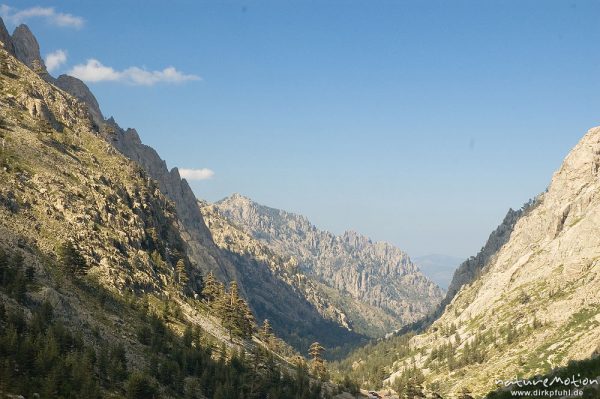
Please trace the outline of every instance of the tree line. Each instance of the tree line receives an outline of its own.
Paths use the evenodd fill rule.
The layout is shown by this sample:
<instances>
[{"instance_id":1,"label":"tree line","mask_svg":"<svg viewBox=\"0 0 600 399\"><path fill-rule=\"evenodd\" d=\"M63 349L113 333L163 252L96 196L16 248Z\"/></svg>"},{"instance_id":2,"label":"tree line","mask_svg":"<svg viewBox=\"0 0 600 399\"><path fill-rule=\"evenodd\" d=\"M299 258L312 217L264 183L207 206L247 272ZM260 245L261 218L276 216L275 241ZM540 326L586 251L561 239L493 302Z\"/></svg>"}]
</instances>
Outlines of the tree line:
<instances>
[{"instance_id":1,"label":"tree line","mask_svg":"<svg viewBox=\"0 0 600 399\"><path fill-rule=\"evenodd\" d=\"M74 333L48 302L37 302L30 293L46 281L39 281L32 266L26 263L18 250L12 254L0 249L0 291L22 305L10 305L0 298L0 391L32 397L36 393L41 398L99 398L111 393L132 399L170 397L229 399L278 398L312 399L327 397L321 383L311 378L311 374L325 378L326 372L322 358L322 348L317 342L311 349L312 362L297 362L293 367L281 366L268 346L275 339L267 319L258 329L247 303L240 296L235 281L227 289L208 274L202 292L213 311L221 317L223 325L232 337L250 338L255 332L267 346L253 345L249 354L242 350L226 350L224 345L217 349L207 343L201 328L187 327L182 336L175 334L167 325L163 316L154 313L139 304L131 304L95 285L83 278L90 267L73 242L68 242L59 247L57 265L65 272L60 275L80 290L86 303L96 301L105 309L112 309L117 314L135 314L126 320L136 332L136 337L147 360L147 366L141 368L128 362L130 349L118 340L114 342L95 331L85 337L80 333ZM33 317L25 317L24 308L31 309ZM103 305L107 300L112 304L107 308Z\"/></svg>"}]
</instances>

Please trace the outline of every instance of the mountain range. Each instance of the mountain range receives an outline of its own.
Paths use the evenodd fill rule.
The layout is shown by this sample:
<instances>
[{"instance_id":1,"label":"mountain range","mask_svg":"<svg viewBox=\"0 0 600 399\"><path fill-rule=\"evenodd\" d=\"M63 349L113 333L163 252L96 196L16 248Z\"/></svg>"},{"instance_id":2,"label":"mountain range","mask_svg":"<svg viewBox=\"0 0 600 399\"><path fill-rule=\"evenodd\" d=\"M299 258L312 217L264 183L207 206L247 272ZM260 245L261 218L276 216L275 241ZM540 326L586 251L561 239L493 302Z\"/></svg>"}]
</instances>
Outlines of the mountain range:
<instances>
[{"instance_id":1,"label":"mountain range","mask_svg":"<svg viewBox=\"0 0 600 399\"><path fill-rule=\"evenodd\" d=\"M46 70L36 38L24 24L10 35L0 20L0 258L0 394L23 394L27 397L68 397L317 398L358 395L358 385L415 397L498 397L497 380L548 375L559 369L594 373L600 349L600 281L598 265L600 257L600 127L589 130L554 175L548 189L516 211L511 209L477 254L458 265L445 294L402 250L351 231L338 235L317 229L306 217L261 205L238 193L212 204L198 199L176 168L170 169L154 149L143 144L136 129L122 129L113 118L105 118L93 93L81 80L65 75L54 78ZM328 374L322 354L338 360ZM303 358L310 346L311 363Z\"/></svg>"},{"instance_id":2,"label":"mountain range","mask_svg":"<svg viewBox=\"0 0 600 399\"><path fill-rule=\"evenodd\" d=\"M333 275L330 269L325 276L325 268L309 270L304 257L297 257L303 264L290 276L275 271L297 255L288 248L278 249L261 242L270 255L259 258L253 253L235 253L221 245L216 245L213 237L218 233L208 229L202 209L187 182L181 178L176 167L170 170L154 149L143 144L135 129L122 129L113 118L105 118L94 95L81 80L67 75L54 78L46 70L37 41L26 25L20 25L11 37L2 26L5 49L46 82L31 80L34 92L25 101L31 115L46 121L54 129L62 129L62 122L52 109L57 93L84 108L80 116L94 133L108 145L107 150L120 153L144 171L148 184L155 183L157 191L168 200L175 218L180 239L178 250L189 258L190 269L197 270L199 276L212 273L225 284L236 280L241 293L247 300L259 320L269 319L276 333L302 351L313 340L320 340L332 354L372 337L377 337L418 319L434 308L441 299L441 291L418 271L403 252L386 244L371 244L367 238L348 234L330 250L348 252L344 257L328 261L345 262L360 254L345 271L356 281L345 281ZM403 280L393 284L382 284L382 278L400 276ZM94 263L112 263L114 259L94 256ZM331 241L334 236L317 233L316 240ZM263 298L265 293L278 292L278 300L273 301L273 297ZM223 218L221 225L235 224L235 220ZM218 215L225 215L224 208L219 210ZM70 107L61 103L60 109ZM316 228L306 225L311 232ZM256 239L251 232L248 237ZM242 241L238 246L247 245Z\"/></svg>"}]
</instances>

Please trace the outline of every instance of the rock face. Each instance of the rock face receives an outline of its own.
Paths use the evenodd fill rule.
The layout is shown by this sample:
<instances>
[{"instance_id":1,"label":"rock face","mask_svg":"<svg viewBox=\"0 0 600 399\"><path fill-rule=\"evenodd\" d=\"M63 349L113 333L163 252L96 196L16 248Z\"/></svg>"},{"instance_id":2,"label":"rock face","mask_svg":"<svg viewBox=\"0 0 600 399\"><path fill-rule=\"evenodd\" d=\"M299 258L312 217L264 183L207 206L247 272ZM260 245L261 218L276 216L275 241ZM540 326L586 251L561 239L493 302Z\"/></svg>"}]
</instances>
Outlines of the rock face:
<instances>
[{"instance_id":1,"label":"rock face","mask_svg":"<svg viewBox=\"0 0 600 399\"><path fill-rule=\"evenodd\" d=\"M236 266L252 307L258 320L269 319L274 331L293 347L305 350L316 340L326 347L329 356L334 357L346 352L350 348L365 341L365 337L352 329L349 320L344 311L337 306L320 284L299 271L297 262L294 257L277 253L222 216L215 206L205 203L200 203L201 210L215 242L222 251L222 255L230 259ZM378 323L380 319L370 320L372 326Z\"/></svg>"},{"instance_id":2,"label":"rock face","mask_svg":"<svg viewBox=\"0 0 600 399\"><path fill-rule=\"evenodd\" d=\"M445 296L434 313L433 313L425 320L420 321L426 326L439 317L458 292L461 287L470 283L480 276L486 265L491 262L496 254L509 239L516 223L526 213L535 206L536 202L534 199L524 204L520 210L509 209L501 224L491 233L485 244L478 253L461 263L454 273Z\"/></svg>"},{"instance_id":3,"label":"rock face","mask_svg":"<svg viewBox=\"0 0 600 399\"><path fill-rule=\"evenodd\" d=\"M10 34L9 34L3 21L1 17L0 20L0 41L3 45L5 50L14 56L15 52L15 51Z\"/></svg>"},{"instance_id":4,"label":"rock face","mask_svg":"<svg viewBox=\"0 0 600 399\"><path fill-rule=\"evenodd\" d=\"M103 126L101 132L112 145L128 158L140 165L150 177L158 182L161 192L174 202L178 216L182 223L185 230L184 237L189 247L192 261L204 269L205 273L212 272L222 281L227 282L240 279L234 265L221 257L204 222L202 215L198 207L196 198L186 180L181 178L176 167L169 171L166 164L154 149L142 143L135 129L123 130L111 117ZM239 288L243 290L243 285Z\"/></svg>"},{"instance_id":5,"label":"rock face","mask_svg":"<svg viewBox=\"0 0 600 399\"><path fill-rule=\"evenodd\" d=\"M257 204L249 199L236 194L217 203L216 207L224 216L247 231L255 238L276 252L293 256L297 261L301 272L330 288L342 297L347 296L371 309L377 309L394 317L399 321L396 327L416 320L424 316L436 306L442 295L441 290L420 272L404 252L386 243L374 243L369 239L354 232L345 232L341 237L319 230L304 217ZM356 312L341 308L347 313L350 320L358 321Z\"/></svg>"},{"instance_id":6,"label":"rock face","mask_svg":"<svg viewBox=\"0 0 600 399\"><path fill-rule=\"evenodd\" d=\"M43 59L41 58L39 45L36 38L30 30L27 25L21 24L14 30L12 37L12 42L14 46L15 54L18 59L30 68L35 70L38 69L45 71L46 69Z\"/></svg>"},{"instance_id":7,"label":"rock face","mask_svg":"<svg viewBox=\"0 0 600 399\"><path fill-rule=\"evenodd\" d=\"M139 167L121 156L97 135L86 105L42 80L39 76L2 50L3 61L8 63L12 74L1 76L0 106L4 117L1 132L4 143L1 151L0 226L12 238L18 237L44 253L51 254L65 241L73 240L91 267L90 272L111 290L162 293L173 279L174 263L184 259L190 279L190 290L200 290L201 274L188 259L175 210L159 190L155 182L148 181ZM154 261L149 255L156 251Z\"/></svg>"},{"instance_id":8,"label":"rock face","mask_svg":"<svg viewBox=\"0 0 600 399\"><path fill-rule=\"evenodd\" d=\"M541 374L574 360L590 357L598 348L600 337L600 238L597 233L600 228L600 126L590 130L569 154L561 167L554 175L547 191L519 211L510 212L501 227L493 233L481 254L467 262L457 271L454 287L462 285L441 316L422 334L411 339L410 345L417 353L405 357L391 366L392 380L413 363L425 370L427 383L444 387L451 393L458 393L466 386L479 395L494 389L494 380ZM441 347L444 353L452 353L452 359L439 355Z\"/></svg>"},{"instance_id":9,"label":"rock face","mask_svg":"<svg viewBox=\"0 0 600 399\"><path fill-rule=\"evenodd\" d=\"M509 209L501 224L491 233L484 247L474 256L461 263L454 273L445 298L441 305L445 306L450 303L461 287L474 281L494 256L510 238L512 232L516 223L535 203L535 201L530 201L518 210Z\"/></svg>"},{"instance_id":10,"label":"rock face","mask_svg":"<svg viewBox=\"0 0 600 399\"><path fill-rule=\"evenodd\" d=\"M56 86L77 98L87 105L90 113L96 125L100 126L104 123L104 119L98 103L95 97L84 82L77 78L63 74L56 79L54 83Z\"/></svg>"}]
</instances>

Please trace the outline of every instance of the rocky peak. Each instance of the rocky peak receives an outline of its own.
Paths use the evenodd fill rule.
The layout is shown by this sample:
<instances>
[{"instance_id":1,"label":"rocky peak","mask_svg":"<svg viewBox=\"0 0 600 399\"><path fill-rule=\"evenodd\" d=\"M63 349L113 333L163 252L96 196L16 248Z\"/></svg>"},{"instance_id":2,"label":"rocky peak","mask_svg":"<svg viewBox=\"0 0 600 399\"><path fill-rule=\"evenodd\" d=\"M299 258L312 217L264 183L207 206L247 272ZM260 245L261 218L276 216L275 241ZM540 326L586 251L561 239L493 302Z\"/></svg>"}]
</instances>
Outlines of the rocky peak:
<instances>
[{"instance_id":1,"label":"rocky peak","mask_svg":"<svg viewBox=\"0 0 600 399\"><path fill-rule=\"evenodd\" d=\"M8 51L10 53L14 55L14 48L11 37L7 30L2 18L0 18L0 41L4 45L4 49Z\"/></svg>"},{"instance_id":2,"label":"rocky peak","mask_svg":"<svg viewBox=\"0 0 600 399\"><path fill-rule=\"evenodd\" d=\"M300 270L319 281L365 305L371 306L385 311L397 318L402 323L413 322L433 309L441 298L441 290L423 275L403 251L385 243L373 243L369 238L354 232L347 232L340 236L316 228L306 217L261 205L239 195L232 196L216 203L217 210L234 224L241 227L262 243L271 248L274 252L288 254L298 260Z\"/></svg>"},{"instance_id":3,"label":"rocky peak","mask_svg":"<svg viewBox=\"0 0 600 399\"><path fill-rule=\"evenodd\" d=\"M16 57L22 62L30 68L37 71L38 69L44 73L46 69L43 59L41 58L39 45L35 37L28 27L27 25L21 24L13 31L12 40Z\"/></svg>"},{"instance_id":4,"label":"rocky peak","mask_svg":"<svg viewBox=\"0 0 600 399\"><path fill-rule=\"evenodd\" d=\"M352 230L344 232L340 238L344 242L353 247L360 248L373 244L371 239Z\"/></svg>"},{"instance_id":5,"label":"rocky peak","mask_svg":"<svg viewBox=\"0 0 600 399\"><path fill-rule=\"evenodd\" d=\"M559 213L566 211L560 207L564 207L570 198L567 194L585 195L590 194L594 186L598 181L598 176L600 172L600 128L597 127L589 130L585 136L580 141L569 153L558 171L554 174L547 193L543 196L545 201L552 201L553 205L561 209Z\"/></svg>"},{"instance_id":6,"label":"rocky peak","mask_svg":"<svg viewBox=\"0 0 600 399\"><path fill-rule=\"evenodd\" d=\"M224 200L227 200L241 202L252 202L249 198L239 193L233 193L232 195Z\"/></svg>"},{"instance_id":7,"label":"rocky peak","mask_svg":"<svg viewBox=\"0 0 600 399\"><path fill-rule=\"evenodd\" d=\"M110 143L122 154L142 167L151 178L157 181L161 192L174 203L179 218L185 231L184 236L189 247L192 262L203 268L204 272L213 271L217 277L223 281L239 280L235 266L230 261L224 261L220 255L219 250L215 245L201 213L195 195L186 180L181 178L177 167L169 170L166 163L153 148L143 144L136 130L131 128L123 130L112 117L107 119L101 132ZM243 291L243 286L239 287Z\"/></svg>"},{"instance_id":8,"label":"rocky peak","mask_svg":"<svg viewBox=\"0 0 600 399\"><path fill-rule=\"evenodd\" d=\"M68 75L63 74L58 77L54 83L58 87L77 98L87 105L93 120L96 125L99 126L104 122L104 118L102 114L98 103L95 97L85 83L79 79Z\"/></svg>"}]
</instances>

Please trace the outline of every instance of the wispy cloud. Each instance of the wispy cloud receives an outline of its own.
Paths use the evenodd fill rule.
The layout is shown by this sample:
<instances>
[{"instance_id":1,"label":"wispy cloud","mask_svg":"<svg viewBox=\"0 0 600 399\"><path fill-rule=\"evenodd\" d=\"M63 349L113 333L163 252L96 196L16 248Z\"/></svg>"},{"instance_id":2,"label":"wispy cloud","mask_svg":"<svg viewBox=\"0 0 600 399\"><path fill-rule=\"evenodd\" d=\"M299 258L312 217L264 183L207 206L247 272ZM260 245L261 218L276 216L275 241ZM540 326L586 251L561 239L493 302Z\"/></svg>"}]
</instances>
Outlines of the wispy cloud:
<instances>
[{"instance_id":1,"label":"wispy cloud","mask_svg":"<svg viewBox=\"0 0 600 399\"><path fill-rule=\"evenodd\" d=\"M56 70L61 66L66 63L67 59L67 51L59 49L46 55L45 62L48 72L52 72Z\"/></svg>"},{"instance_id":2,"label":"wispy cloud","mask_svg":"<svg viewBox=\"0 0 600 399\"><path fill-rule=\"evenodd\" d=\"M183 73L170 66L162 70L150 71L137 67L130 67L121 71L116 70L112 67L106 66L96 59L88 59L86 63L77 65L70 70L69 74L84 81L91 82L115 81L138 85L150 86L160 82L169 83L180 83L190 81L201 80L199 76Z\"/></svg>"},{"instance_id":3,"label":"wispy cloud","mask_svg":"<svg viewBox=\"0 0 600 399\"><path fill-rule=\"evenodd\" d=\"M215 174L213 170L207 168L195 169L188 169L182 168L184 169L179 169L180 176L188 180L207 180L212 178Z\"/></svg>"},{"instance_id":4,"label":"wispy cloud","mask_svg":"<svg viewBox=\"0 0 600 399\"><path fill-rule=\"evenodd\" d=\"M35 18L41 18L45 20L49 23L56 26L63 27L82 28L85 22L84 18L67 13L58 12L52 7L43 7L37 6L24 9L18 9L1 3L0 8L0 15L5 20L15 25L25 22L30 19Z\"/></svg>"}]
</instances>

